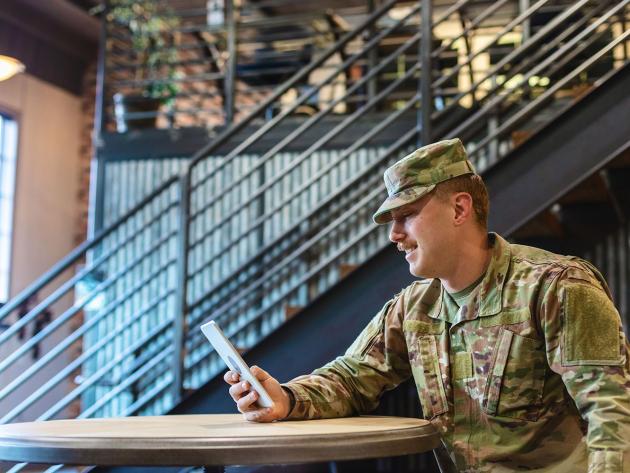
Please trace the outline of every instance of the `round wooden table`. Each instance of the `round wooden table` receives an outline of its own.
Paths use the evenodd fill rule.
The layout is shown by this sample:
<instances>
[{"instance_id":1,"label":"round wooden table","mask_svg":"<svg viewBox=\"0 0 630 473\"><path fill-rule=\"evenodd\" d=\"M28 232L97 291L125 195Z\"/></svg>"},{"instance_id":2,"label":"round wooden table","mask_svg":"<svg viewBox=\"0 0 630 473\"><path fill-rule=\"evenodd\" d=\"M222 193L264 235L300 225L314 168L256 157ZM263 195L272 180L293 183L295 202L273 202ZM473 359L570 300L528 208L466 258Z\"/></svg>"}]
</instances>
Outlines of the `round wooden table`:
<instances>
[{"instance_id":1,"label":"round wooden table","mask_svg":"<svg viewBox=\"0 0 630 473\"><path fill-rule=\"evenodd\" d=\"M291 421L262 424L246 422L240 414L221 414L217 415L188 415L52 421L0 425L0 460L52 464L117 466L169 466L281 464L331 461L387 457L425 452L439 446L439 434L428 421L412 418L369 416L306 421Z\"/></svg>"}]
</instances>

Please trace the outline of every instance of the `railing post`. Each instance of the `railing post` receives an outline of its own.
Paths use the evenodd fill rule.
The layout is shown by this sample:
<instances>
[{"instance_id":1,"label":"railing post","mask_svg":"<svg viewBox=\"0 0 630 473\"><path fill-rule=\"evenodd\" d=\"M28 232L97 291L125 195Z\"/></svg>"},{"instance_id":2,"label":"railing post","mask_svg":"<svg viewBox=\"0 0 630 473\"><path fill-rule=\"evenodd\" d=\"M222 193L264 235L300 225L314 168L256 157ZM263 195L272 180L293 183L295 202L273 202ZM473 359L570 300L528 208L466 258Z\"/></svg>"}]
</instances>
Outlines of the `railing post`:
<instances>
[{"instance_id":1,"label":"railing post","mask_svg":"<svg viewBox=\"0 0 630 473\"><path fill-rule=\"evenodd\" d=\"M176 300L174 316L174 338L173 342L175 347L173 363L173 405L178 404L182 398L183 390L185 350L185 338L187 330L186 324L187 318L187 287L189 220L190 184L191 168L179 179L180 202L179 211L178 246L177 263Z\"/></svg>"},{"instance_id":2,"label":"railing post","mask_svg":"<svg viewBox=\"0 0 630 473\"><path fill-rule=\"evenodd\" d=\"M227 37L227 49L228 55L227 64L225 69L224 86L224 93L225 125L228 126L232 124L234 120L235 98L236 57L236 23L234 7L234 0L225 0L225 18Z\"/></svg>"},{"instance_id":3,"label":"railing post","mask_svg":"<svg viewBox=\"0 0 630 473\"><path fill-rule=\"evenodd\" d=\"M530 16L522 23L522 43L525 43L529 38L531 34L531 27ZM519 14L520 14L526 11L530 8L530 0L519 0Z\"/></svg>"},{"instance_id":4,"label":"railing post","mask_svg":"<svg viewBox=\"0 0 630 473\"><path fill-rule=\"evenodd\" d=\"M419 118L421 130L420 137L421 145L425 145L431 142L432 138L431 121L431 116L433 107L432 86L432 62L431 58L433 38L432 4L432 0L421 0L421 26L422 36L420 40L420 52L421 66L420 81L421 103L419 114Z\"/></svg>"},{"instance_id":5,"label":"railing post","mask_svg":"<svg viewBox=\"0 0 630 473\"><path fill-rule=\"evenodd\" d=\"M102 132L104 127L105 115L105 87L106 65L107 18L109 8L109 4L108 0L103 1L104 8L102 18L97 61L96 92L96 96L94 118L94 127L92 133L92 144L93 154L90 169L90 183L91 181L89 200L88 231L88 238L92 238L99 231L103 228L103 219L104 195L103 190L105 174L105 164L100 157L99 149L101 148L102 140Z\"/></svg>"},{"instance_id":6,"label":"railing post","mask_svg":"<svg viewBox=\"0 0 630 473\"><path fill-rule=\"evenodd\" d=\"M367 88L367 101L372 100L376 96L377 90L377 76L368 81ZM368 53L368 69L371 70L377 66L378 60L378 52L376 47L371 49ZM368 30L368 41L377 34L377 29L373 23ZM368 0L368 9L370 16L375 10L375 0Z\"/></svg>"}]
</instances>

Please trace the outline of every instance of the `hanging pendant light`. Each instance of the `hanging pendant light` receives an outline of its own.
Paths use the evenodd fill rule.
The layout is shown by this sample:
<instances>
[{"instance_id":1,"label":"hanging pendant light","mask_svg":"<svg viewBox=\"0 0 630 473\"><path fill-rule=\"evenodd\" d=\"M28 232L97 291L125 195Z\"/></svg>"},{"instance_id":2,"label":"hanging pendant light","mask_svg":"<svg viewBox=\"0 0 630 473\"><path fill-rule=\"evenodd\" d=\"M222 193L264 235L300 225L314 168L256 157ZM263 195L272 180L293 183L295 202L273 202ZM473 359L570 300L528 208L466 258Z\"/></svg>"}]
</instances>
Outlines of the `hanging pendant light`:
<instances>
[{"instance_id":1,"label":"hanging pendant light","mask_svg":"<svg viewBox=\"0 0 630 473\"><path fill-rule=\"evenodd\" d=\"M0 81L6 80L17 74L22 72L25 70L25 66L18 60L10 56L0 55Z\"/></svg>"}]
</instances>

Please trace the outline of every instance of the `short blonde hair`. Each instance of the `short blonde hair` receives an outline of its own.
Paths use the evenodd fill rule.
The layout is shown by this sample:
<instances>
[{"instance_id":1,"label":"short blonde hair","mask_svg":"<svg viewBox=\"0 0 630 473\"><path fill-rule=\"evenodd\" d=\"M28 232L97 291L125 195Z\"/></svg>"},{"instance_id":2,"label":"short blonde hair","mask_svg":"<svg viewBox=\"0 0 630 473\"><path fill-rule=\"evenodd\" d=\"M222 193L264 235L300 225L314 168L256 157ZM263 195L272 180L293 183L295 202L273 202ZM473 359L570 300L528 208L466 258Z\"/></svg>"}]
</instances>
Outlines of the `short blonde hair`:
<instances>
[{"instance_id":1,"label":"short blonde hair","mask_svg":"<svg viewBox=\"0 0 630 473\"><path fill-rule=\"evenodd\" d=\"M439 183L434 190L436 197L445 202L452 194L460 192L468 193L472 198L475 217L478 224L485 230L488 225L489 203L489 197L487 189L481 177L476 174L467 174L450 179Z\"/></svg>"}]
</instances>

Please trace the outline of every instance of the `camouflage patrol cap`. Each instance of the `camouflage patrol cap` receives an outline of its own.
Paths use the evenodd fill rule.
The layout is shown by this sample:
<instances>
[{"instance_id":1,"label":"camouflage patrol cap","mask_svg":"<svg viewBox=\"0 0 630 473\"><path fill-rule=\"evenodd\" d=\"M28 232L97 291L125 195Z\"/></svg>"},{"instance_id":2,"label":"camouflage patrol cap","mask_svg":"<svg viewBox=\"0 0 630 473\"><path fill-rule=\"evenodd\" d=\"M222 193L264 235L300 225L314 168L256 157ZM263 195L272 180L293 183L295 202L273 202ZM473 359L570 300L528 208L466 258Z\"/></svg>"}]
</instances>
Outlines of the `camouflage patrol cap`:
<instances>
[{"instance_id":1,"label":"camouflage patrol cap","mask_svg":"<svg viewBox=\"0 0 630 473\"><path fill-rule=\"evenodd\" d=\"M372 218L376 224L387 224L392 219L390 211L417 200L432 191L438 183L462 175L475 173L474 167L467 158L467 154L461 141L456 138L449 140L443 140L420 148L397 162L386 170L384 174L384 179L388 194L387 198L379 208Z\"/></svg>"}]
</instances>

